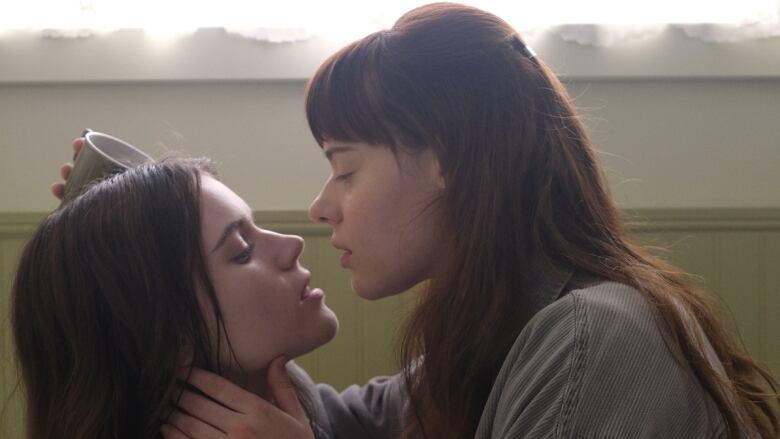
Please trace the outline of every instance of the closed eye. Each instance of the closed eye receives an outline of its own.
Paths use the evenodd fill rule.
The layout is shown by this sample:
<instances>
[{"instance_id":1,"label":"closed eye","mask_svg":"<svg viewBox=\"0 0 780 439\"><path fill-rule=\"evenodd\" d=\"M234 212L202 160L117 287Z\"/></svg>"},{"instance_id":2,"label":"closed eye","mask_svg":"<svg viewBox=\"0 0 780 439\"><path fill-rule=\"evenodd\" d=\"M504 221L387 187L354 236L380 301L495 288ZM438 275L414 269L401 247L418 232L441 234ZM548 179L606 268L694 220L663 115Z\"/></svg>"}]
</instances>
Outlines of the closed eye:
<instances>
[{"instance_id":1,"label":"closed eye","mask_svg":"<svg viewBox=\"0 0 780 439\"><path fill-rule=\"evenodd\" d=\"M355 172L348 172L350 173L340 174L335 176L334 179L340 181L345 181L349 179L354 173Z\"/></svg>"},{"instance_id":2,"label":"closed eye","mask_svg":"<svg viewBox=\"0 0 780 439\"><path fill-rule=\"evenodd\" d=\"M246 248L233 258L232 259L235 263L242 264L246 264L251 261L251 258L255 247L255 243L249 243Z\"/></svg>"}]
</instances>

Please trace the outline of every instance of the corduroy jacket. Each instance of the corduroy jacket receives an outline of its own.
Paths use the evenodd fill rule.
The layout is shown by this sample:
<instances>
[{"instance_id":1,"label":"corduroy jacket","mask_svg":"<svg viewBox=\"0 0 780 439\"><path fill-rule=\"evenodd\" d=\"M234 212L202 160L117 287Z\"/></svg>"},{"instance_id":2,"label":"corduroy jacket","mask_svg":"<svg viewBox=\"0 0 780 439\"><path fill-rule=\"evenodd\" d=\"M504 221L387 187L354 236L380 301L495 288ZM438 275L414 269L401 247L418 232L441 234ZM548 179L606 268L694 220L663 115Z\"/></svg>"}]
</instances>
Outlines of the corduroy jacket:
<instances>
[{"instance_id":1,"label":"corduroy jacket","mask_svg":"<svg viewBox=\"0 0 780 439\"><path fill-rule=\"evenodd\" d=\"M649 307L638 291L624 284L596 280L578 281L568 272L557 272L538 282L539 309L520 333L505 360L489 395L475 435L475 439L538 438L727 438L725 423L713 400L694 377L676 362L666 345ZM305 383L314 404L313 421L317 424L320 436L340 439L397 438L406 424L409 412L401 375L375 378L363 386L351 386L341 393L326 385L317 385L297 366L291 365L289 370Z\"/></svg>"}]
</instances>

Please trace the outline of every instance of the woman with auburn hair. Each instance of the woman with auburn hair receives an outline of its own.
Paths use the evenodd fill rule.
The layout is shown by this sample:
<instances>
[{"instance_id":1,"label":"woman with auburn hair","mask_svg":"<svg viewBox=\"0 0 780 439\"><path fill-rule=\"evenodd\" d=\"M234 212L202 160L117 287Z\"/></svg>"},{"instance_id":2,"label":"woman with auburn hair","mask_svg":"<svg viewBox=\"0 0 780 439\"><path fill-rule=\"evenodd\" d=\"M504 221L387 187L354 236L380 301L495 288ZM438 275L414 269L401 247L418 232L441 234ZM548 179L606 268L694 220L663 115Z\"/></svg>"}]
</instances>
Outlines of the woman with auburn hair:
<instances>
[{"instance_id":1,"label":"woman with auburn hair","mask_svg":"<svg viewBox=\"0 0 780 439\"><path fill-rule=\"evenodd\" d=\"M286 415L279 426L326 438L317 423L310 424L282 370L284 361L277 361L279 368L267 368L276 357L295 358L329 341L338 329L335 315L324 304L323 291L309 287L309 274L298 262L304 244L300 237L277 234L255 226L248 205L216 179L207 161L178 158L141 166L94 184L45 219L23 251L12 293L12 327L27 406L27 437L36 439L161 438L160 427L166 422L177 422L189 415L171 410L175 401L186 402L195 394L176 383L184 375L197 382L217 377L207 369L230 380L226 384L276 402L295 417ZM285 390L273 392L266 385L266 370L277 372L267 377L285 384ZM181 369L182 358L191 358L190 367Z\"/></svg>"},{"instance_id":2,"label":"woman with auburn hair","mask_svg":"<svg viewBox=\"0 0 780 439\"><path fill-rule=\"evenodd\" d=\"M693 288L686 274L657 258L631 240L610 194L590 139L563 85L505 21L485 11L457 4L439 3L416 8L402 16L391 29L373 33L343 48L322 64L307 87L306 108L310 129L332 166L332 174L309 209L312 220L332 227L332 244L343 252L340 263L352 273L352 287L361 298L381 299L424 284L401 338L406 368L398 376L375 379L363 387L352 386L340 394L319 384L313 402L338 438L603 438L732 438L779 437L777 381L740 348L724 328L708 295ZM275 436L266 432L275 422L253 408L252 397L237 389L224 390L218 380L197 387L216 401L196 397L179 405L184 411L200 413L168 431L167 438L237 437L227 431L236 426L257 432L256 437L302 437L293 432ZM219 435L196 434L195 427L218 426Z\"/></svg>"}]
</instances>

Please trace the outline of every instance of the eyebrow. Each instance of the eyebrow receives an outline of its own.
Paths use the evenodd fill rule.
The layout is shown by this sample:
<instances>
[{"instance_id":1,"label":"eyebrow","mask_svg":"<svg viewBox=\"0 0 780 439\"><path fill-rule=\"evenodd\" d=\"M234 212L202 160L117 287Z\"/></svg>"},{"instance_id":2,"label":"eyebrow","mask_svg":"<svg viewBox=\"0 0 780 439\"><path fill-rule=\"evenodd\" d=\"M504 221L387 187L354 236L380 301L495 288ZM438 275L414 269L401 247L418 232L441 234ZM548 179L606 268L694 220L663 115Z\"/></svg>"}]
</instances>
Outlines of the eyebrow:
<instances>
[{"instance_id":1,"label":"eyebrow","mask_svg":"<svg viewBox=\"0 0 780 439\"><path fill-rule=\"evenodd\" d=\"M228 224L224 229L217 243L211 252L215 252L227 239L230 235L232 233L239 228L244 224L245 220L243 218L234 221Z\"/></svg>"},{"instance_id":2,"label":"eyebrow","mask_svg":"<svg viewBox=\"0 0 780 439\"><path fill-rule=\"evenodd\" d=\"M325 155L328 160L331 161L333 156L338 153L350 152L355 150L355 148L351 146L347 146L345 145L343 146L337 146L330 148L329 149L325 151Z\"/></svg>"}]
</instances>

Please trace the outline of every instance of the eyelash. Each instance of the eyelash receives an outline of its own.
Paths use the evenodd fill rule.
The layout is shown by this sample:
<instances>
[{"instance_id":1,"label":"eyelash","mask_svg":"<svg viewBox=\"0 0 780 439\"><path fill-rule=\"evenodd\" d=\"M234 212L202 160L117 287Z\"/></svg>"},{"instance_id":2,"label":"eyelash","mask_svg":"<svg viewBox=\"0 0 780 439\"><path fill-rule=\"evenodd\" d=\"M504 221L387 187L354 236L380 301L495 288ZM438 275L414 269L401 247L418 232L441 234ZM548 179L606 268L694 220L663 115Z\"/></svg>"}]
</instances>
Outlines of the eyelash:
<instances>
[{"instance_id":1,"label":"eyelash","mask_svg":"<svg viewBox=\"0 0 780 439\"><path fill-rule=\"evenodd\" d=\"M255 247L255 243L249 243L246 249L245 249L235 257L234 256L233 261L239 264L245 264L249 262Z\"/></svg>"},{"instance_id":2,"label":"eyelash","mask_svg":"<svg viewBox=\"0 0 780 439\"><path fill-rule=\"evenodd\" d=\"M335 176L335 180L341 181L345 181L349 179L352 176L353 172L349 172L349 173L342 174Z\"/></svg>"}]
</instances>

